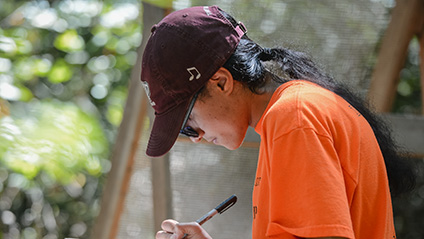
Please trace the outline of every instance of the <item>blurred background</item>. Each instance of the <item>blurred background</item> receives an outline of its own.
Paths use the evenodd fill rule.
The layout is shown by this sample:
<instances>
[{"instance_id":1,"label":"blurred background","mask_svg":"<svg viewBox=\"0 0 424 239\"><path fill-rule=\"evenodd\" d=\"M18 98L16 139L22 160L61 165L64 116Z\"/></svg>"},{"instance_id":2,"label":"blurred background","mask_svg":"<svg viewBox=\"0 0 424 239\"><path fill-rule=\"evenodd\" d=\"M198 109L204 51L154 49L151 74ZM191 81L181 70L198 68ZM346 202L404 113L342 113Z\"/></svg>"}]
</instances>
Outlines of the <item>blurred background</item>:
<instances>
[{"instance_id":1,"label":"blurred background","mask_svg":"<svg viewBox=\"0 0 424 239\"><path fill-rule=\"evenodd\" d=\"M88 238L99 214L105 179L111 169L111 154L123 116L131 74L139 56L137 52L143 38L143 4L141 0L100 1L92 0L41 0L23 1L0 0L0 219L0 238L51 239L70 237ZM390 20L392 10L396 3L392 0L325 1L291 0L151 0L145 2L175 10L196 5L217 5L245 23L251 38L267 47L282 45L308 52L333 76L355 88L365 97L384 32ZM208 224L212 231L234 231L226 236L214 234L215 238L250 238L250 197L257 147L246 147L234 152L208 145L193 146L180 140L171 152L170 163L175 216L179 220L194 220L234 192L242 195L240 213L234 213L236 223L230 227L229 223ZM153 238L151 164L143 155L148 132L144 132L131 180L125 206L117 238ZM407 60L401 74L392 114L422 115L419 70L419 42L415 37L410 43ZM398 238L424 238L424 178L421 173L417 189L413 195L395 201L394 209ZM423 172L423 159L417 158L417 167ZM189 203L195 200L200 201L195 208ZM196 209L188 213L187 207Z\"/></svg>"},{"instance_id":2,"label":"blurred background","mask_svg":"<svg viewBox=\"0 0 424 239\"><path fill-rule=\"evenodd\" d=\"M98 214L104 176L109 172L111 165L109 160L110 148L114 143L117 128L121 122L123 107L126 100L129 73L137 58L136 49L141 43L141 10L139 1L124 1L117 3L113 1L19 1L1 0L0 5L0 97L1 107L0 130L0 203L1 217L0 238L53 238L76 237L86 238L93 221Z\"/></svg>"}]
</instances>

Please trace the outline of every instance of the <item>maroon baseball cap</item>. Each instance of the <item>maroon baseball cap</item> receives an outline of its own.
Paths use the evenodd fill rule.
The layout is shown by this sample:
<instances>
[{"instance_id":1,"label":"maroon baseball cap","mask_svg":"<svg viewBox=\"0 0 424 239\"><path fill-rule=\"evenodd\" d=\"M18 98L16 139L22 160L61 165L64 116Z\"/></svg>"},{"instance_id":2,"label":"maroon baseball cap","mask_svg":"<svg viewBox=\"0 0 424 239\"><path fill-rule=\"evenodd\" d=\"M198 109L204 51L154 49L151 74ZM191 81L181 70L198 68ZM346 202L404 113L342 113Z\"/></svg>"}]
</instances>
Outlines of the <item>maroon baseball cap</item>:
<instances>
[{"instance_id":1,"label":"maroon baseball cap","mask_svg":"<svg viewBox=\"0 0 424 239\"><path fill-rule=\"evenodd\" d=\"M235 27L222 15L217 6L197 6L176 11L170 14L157 24L152 27L151 34L144 51L142 62L141 80L151 104L155 111L155 118L147 147L146 154L153 157L160 156L168 152L176 141L191 99L195 93L200 90L219 68L223 66L227 59L232 55L245 31L245 27L241 23Z\"/></svg>"}]
</instances>

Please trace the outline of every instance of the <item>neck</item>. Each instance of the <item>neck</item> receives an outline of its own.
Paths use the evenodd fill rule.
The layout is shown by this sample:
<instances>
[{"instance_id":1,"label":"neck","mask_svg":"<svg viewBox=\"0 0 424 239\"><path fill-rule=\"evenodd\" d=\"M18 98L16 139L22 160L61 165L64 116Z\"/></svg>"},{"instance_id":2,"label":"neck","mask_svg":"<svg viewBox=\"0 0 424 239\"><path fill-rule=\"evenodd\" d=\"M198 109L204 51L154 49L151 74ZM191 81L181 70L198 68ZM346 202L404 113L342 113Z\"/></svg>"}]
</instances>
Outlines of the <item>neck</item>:
<instances>
[{"instance_id":1,"label":"neck","mask_svg":"<svg viewBox=\"0 0 424 239\"><path fill-rule=\"evenodd\" d=\"M281 84L281 82L277 82L273 79L271 74L265 74L266 84L259 90L263 93L261 94L253 94L252 98L251 119L249 126L255 128L257 124L261 118L268 105L271 98L275 91Z\"/></svg>"},{"instance_id":2,"label":"neck","mask_svg":"<svg viewBox=\"0 0 424 239\"><path fill-rule=\"evenodd\" d=\"M251 115L251 119L249 125L250 126L254 128L255 128L257 124L258 123L267 107L270 100L273 94L273 92L267 92L265 93L260 95L256 95L256 93L252 99Z\"/></svg>"}]
</instances>

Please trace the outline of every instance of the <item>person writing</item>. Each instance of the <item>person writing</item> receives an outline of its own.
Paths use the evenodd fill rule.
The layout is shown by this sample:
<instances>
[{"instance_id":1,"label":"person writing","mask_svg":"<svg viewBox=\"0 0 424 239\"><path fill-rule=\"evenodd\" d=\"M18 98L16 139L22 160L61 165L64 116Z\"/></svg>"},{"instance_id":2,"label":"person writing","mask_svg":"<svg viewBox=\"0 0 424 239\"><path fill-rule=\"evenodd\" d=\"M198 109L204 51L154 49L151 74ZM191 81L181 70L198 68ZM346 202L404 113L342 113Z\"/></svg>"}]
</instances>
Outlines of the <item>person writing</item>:
<instances>
[{"instance_id":1,"label":"person writing","mask_svg":"<svg viewBox=\"0 0 424 239\"><path fill-rule=\"evenodd\" d=\"M414 170L405 158L400 154L387 126L367 106L363 100L346 87L326 74L304 53L281 47L265 49L246 36L246 27L217 6L197 6L173 12L153 27L143 55L141 81L155 111L155 117L146 153L150 156L161 156L170 150L180 133L189 136L193 142L205 140L232 150L239 148L250 125L261 137L255 184L252 197L253 209L252 239L273 238L347 238L352 239L395 238L391 197L412 189L415 181ZM165 220L162 225L163 230L157 233L156 239L207 239L211 236L198 223L180 223L174 220Z\"/></svg>"}]
</instances>

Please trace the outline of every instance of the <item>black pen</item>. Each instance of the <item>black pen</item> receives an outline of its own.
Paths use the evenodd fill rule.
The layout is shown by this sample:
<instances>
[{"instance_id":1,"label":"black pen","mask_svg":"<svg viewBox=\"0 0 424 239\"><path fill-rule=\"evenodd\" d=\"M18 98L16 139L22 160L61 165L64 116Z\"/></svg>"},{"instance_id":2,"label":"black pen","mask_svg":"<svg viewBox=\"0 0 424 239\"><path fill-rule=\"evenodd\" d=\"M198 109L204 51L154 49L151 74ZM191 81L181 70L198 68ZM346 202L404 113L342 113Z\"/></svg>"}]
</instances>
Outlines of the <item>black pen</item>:
<instances>
[{"instance_id":1,"label":"black pen","mask_svg":"<svg viewBox=\"0 0 424 239\"><path fill-rule=\"evenodd\" d=\"M207 213L197 220L196 221L200 226L217 214L221 214L227 210L235 204L237 200L237 196L234 194L220 204L216 207ZM189 234L185 234L182 238L182 239L187 238L185 237Z\"/></svg>"}]
</instances>

